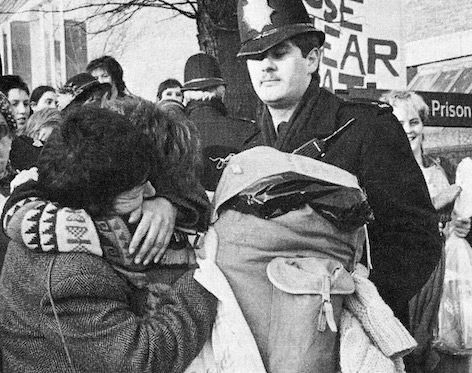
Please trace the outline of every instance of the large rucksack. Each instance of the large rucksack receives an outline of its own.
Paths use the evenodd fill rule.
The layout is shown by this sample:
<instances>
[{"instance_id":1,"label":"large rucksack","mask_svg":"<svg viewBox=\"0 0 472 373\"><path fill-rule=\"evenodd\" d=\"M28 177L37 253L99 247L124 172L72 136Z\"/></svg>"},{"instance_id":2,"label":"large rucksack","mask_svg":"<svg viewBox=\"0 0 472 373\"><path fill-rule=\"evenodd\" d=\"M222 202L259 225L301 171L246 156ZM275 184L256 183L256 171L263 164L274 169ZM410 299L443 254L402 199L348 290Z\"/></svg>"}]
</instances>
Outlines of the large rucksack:
<instances>
[{"instance_id":1,"label":"large rucksack","mask_svg":"<svg viewBox=\"0 0 472 373\"><path fill-rule=\"evenodd\" d=\"M371 217L371 211L355 176L337 167L302 156L284 153L270 147L256 147L234 156L227 165L215 194L213 224L219 238L216 262L228 280L255 339L267 370L271 372L336 372L338 359L338 330L344 295L354 292L354 284L349 273L360 259L365 241L365 224Z\"/></svg>"}]
</instances>

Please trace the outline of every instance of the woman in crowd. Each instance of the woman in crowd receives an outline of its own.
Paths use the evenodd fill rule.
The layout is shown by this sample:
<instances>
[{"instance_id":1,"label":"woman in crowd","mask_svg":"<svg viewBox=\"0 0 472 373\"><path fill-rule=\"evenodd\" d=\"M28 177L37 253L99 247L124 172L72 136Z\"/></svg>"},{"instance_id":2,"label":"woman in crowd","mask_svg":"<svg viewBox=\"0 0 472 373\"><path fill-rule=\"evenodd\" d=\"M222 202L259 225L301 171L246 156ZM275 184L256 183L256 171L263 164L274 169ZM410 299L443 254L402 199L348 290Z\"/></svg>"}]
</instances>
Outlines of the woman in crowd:
<instances>
[{"instance_id":1,"label":"woman in crowd","mask_svg":"<svg viewBox=\"0 0 472 373\"><path fill-rule=\"evenodd\" d=\"M157 98L156 103L158 103L163 100L172 100L177 101L181 103L183 102L182 85L177 79L169 78L160 83L157 94Z\"/></svg>"},{"instance_id":2,"label":"woman in crowd","mask_svg":"<svg viewBox=\"0 0 472 373\"><path fill-rule=\"evenodd\" d=\"M59 126L61 119L60 112L54 108L46 108L33 113L24 126L17 131L17 135L13 141L10 157L11 162L16 170L25 170L35 166L40 152L44 143L48 138L54 129Z\"/></svg>"},{"instance_id":3,"label":"woman in crowd","mask_svg":"<svg viewBox=\"0 0 472 373\"><path fill-rule=\"evenodd\" d=\"M19 75L5 75L0 77L0 90L9 100L12 106L16 122L17 122L17 128L20 128L25 125L30 115L30 104L29 97L30 93L27 85Z\"/></svg>"},{"instance_id":4,"label":"woman in crowd","mask_svg":"<svg viewBox=\"0 0 472 373\"><path fill-rule=\"evenodd\" d=\"M408 138L414 156L423 174L434 206L439 213L439 226L442 232L446 235L453 232L461 237L465 237L470 233L471 221L470 217L456 217L452 212L454 201L460 193L460 187L454 184L455 174L455 169L446 159L425 154L422 145L424 137L423 130L429 116L429 108L421 96L411 91L390 91L382 96L381 100L392 105L394 114L402 125ZM436 320L444 275L443 262L433 274L421 292L410 301L410 312L412 332L419 342L419 346L415 352L418 365L428 372L445 372L464 373L469 372L469 358L444 354L430 349L429 344L433 336L433 326ZM424 303L427 297L428 301Z\"/></svg>"},{"instance_id":5,"label":"woman in crowd","mask_svg":"<svg viewBox=\"0 0 472 373\"><path fill-rule=\"evenodd\" d=\"M57 98L56 92L54 88L50 86L39 86L32 91L30 98L30 102L31 108L33 112L47 108L56 108L56 104Z\"/></svg>"},{"instance_id":6,"label":"woman in crowd","mask_svg":"<svg viewBox=\"0 0 472 373\"><path fill-rule=\"evenodd\" d=\"M210 333L216 310L216 299L194 280L192 271L185 273L174 285L172 290L163 294L155 301L152 311L146 310L135 285L117 269L106 243L94 235L92 219L106 218L114 214L125 215L141 206L145 196L147 181L155 166L155 144L138 128L121 115L108 110L85 106L70 111L58 131L54 132L39 157L37 190L50 200L73 209L63 209L57 213L56 225L44 230L57 207L38 200L27 203L7 219L8 233L11 239L0 283L0 328L5 372L20 372L32 370L39 372L63 371L88 372L182 372L199 352ZM28 230L22 231L22 224L28 224ZM52 237L58 240L48 247ZM17 188L28 188L27 183ZM38 242L44 243L43 247L37 247Z\"/></svg>"},{"instance_id":7,"label":"woman in crowd","mask_svg":"<svg viewBox=\"0 0 472 373\"><path fill-rule=\"evenodd\" d=\"M424 137L424 126L428 119L429 115L429 108L424 101L418 94L408 91L390 91L382 96L381 100L387 102L392 105L394 114L402 125L409 140L412 151L419 166L424 176L434 206L441 214L441 229L450 218L453 202L460 192L460 187L454 184L455 172L454 167L444 158L430 156L424 153L422 144Z\"/></svg>"},{"instance_id":8,"label":"woman in crowd","mask_svg":"<svg viewBox=\"0 0 472 373\"><path fill-rule=\"evenodd\" d=\"M130 94L123 79L123 69L116 59L110 56L103 56L93 60L86 66L86 71L94 77L101 83L107 83L111 85L111 91L107 98L114 99L124 99L130 95Z\"/></svg>"},{"instance_id":9,"label":"woman in crowd","mask_svg":"<svg viewBox=\"0 0 472 373\"><path fill-rule=\"evenodd\" d=\"M12 168L9 160L12 142L16 129L16 122L12 106L6 96L0 92L0 210L2 210L7 198L10 194L10 183L16 174L15 170ZM0 232L0 269L2 266L4 257L9 240L2 230Z\"/></svg>"},{"instance_id":10,"label":"woman in crowd","mask_svg":"<svg viewBox=\"0 0 472 373\"><path fill-rule=\"evenodd\" d=\"M1 208L3 208L4 198L10 194L10 183L16 174L9 161L12 141L16 131L16 122L12 106L6 96L0 92L0 178L1 198Z\"/></svg>"}]
</instances>

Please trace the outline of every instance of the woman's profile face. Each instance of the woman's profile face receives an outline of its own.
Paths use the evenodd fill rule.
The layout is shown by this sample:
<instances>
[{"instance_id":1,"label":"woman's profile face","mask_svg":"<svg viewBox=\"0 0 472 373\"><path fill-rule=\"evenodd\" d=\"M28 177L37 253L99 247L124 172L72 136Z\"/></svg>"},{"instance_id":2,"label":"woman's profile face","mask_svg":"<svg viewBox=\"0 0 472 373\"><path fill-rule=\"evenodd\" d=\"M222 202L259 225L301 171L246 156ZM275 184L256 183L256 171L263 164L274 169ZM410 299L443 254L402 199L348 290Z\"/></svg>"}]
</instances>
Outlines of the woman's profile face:
<instances>
[{"instance_id":1,"label":"woman's profile face","mask_svg":"<svg viewBox=\"0 0 472 373\"><path fill-rule=\"evenodd\" d=\"M413 151L419 150L422 142L424 125L417 111L411 104L405 102L393 106L393 113L397 118L402 125L410 143L410 146Z\"/></svg>"}]
</instances>

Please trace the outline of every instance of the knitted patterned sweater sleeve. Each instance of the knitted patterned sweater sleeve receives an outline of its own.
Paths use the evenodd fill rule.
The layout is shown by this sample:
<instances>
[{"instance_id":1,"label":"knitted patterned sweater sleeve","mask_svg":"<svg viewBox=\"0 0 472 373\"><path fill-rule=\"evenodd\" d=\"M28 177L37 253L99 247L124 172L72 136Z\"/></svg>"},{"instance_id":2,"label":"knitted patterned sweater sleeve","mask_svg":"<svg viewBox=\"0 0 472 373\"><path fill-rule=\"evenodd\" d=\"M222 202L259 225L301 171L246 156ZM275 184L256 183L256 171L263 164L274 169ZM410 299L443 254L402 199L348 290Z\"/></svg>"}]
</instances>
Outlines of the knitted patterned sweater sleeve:
<instances>
[{"instance_id":1,"label":"knitted patterned sweater sleeve","mask_svg":"<svg viewBox=\"0 0 472 373\"><path fill-rule=\"evenodd\" d=\"M44 199L42 194L37 188L37 184L35 181L31 180L15 188L13 192L7 200L4 206L2 214L2 228L8 237L8 225L15 212L20 208L29 202L40 200Z\"/></svg>"},{"instance_id":2,"label":"knitted patterned sweater sleeve","mask_svg":"<svg viewBox=\"0 0 472 373\"><path fill-rule=\"evenodd\" d=\"M93 221L83 209L70 209L66 207L60 207L53 203L46 200L36 186L36 182L32 181L17 187L11 197L7 202L2 216L3 228L6 235L18 242L22 242L25 246L34 251L57 252L86 251L95 255L102 256L99 237ZM73 228L67 226L67 221L74 221ZM15 229L19 225L22 229Z\"/></svg>"}]
</instances>

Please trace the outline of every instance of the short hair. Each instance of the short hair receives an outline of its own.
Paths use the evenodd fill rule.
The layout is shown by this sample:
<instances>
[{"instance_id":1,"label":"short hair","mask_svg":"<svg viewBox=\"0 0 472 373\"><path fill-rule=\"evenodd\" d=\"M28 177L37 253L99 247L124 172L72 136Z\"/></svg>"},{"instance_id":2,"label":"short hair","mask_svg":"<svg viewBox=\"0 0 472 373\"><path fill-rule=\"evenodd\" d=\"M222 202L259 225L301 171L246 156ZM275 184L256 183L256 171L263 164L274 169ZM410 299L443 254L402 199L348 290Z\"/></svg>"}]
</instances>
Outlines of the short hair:
<instances>
[{"instance_id":1,"label":"short hair","mask_svg":"<svg viewBox=\"0 0 472 373\"><path fill-rule=\"evenodd\" d=\"M306 33L298 34L289 39L287 39L300 49L303 57L306 58L310 51L316 48L321 48L321 43L317 33L311 32ZM319 64L317 69L312 75L312 77L319 81L321 80L319 73Z\"/></svg>"},{"instance_id":2,"label":"short hair","mask_svg":"<svg viewBox=\"0 0 472 373\"><path fill-rule=\"evenodd\" d=\"M14 115L12 106L6 95L0 92L0 113L5 119L7 126L5 127L0 127L0 139L6 136L14 137L17 127L17 123Z\"/></svg>"},{"instance_id":3,"label":"short hair","mask_svg":"<svg viewBox=\"0 0 472 373\"><path fill-rule=\"evenodd\" d=\"M175 117L164 113L152 102L137 97L126 100L108 100L103 103L105 107L122 114L151 139L155 146L158 167L153 169L155 173L150 181L156 186L160 178L166 178L172 181L178 189L185 191L194 181L195 176L202 166L200 142L199 133L194 123L184 116Z\"/></svg>"},{"instance_id":4,"label":"short hair","mask_svg":"<svg viewBox=\"0 0 472 373\"><path fill-rule=\"evenodd\" d=\"M38 103L42 96L47 92L55 92L55 90L53 87L44 85L43 86L39 86L35 88L32 92L30 96L30 102L33 102Z\"/></svg>"},{"instance_id":5,"label":"short hair","mask_svg":"<svg viewBox=\"0 0 472 373\"><path fill-rule=\"evenodd\" d=\"M118 91L118 96L124 96L125 92L126 86L123 80L123 70L121 66L116 59L110 56L103 56L93 60L87 65L86 70L89 73L96 69L101 68L109 73Z\"/></svg>"},{"instance_id":6,"label":"short hair","mask_svg":"<svg viewBox=\"0 0 472 373\"><path fill-rule=\"evenodd\" d=\"M54 131L44 146L38 159L38 188L49 200L74 209L84 209L92 218L105 217L113 214L113 202L120 194L144 183L147 179L155 163L154 156L155 149L149 138L127 120L124 116L106 109L85 106L75 108L67 114L58 130Z\"/></svg>"},{"instance_id":7,"label":"short hair","mask_svg":"<svg viewBox=\"0 0 472 373\"><path fill-rule=\"evenodd\" d=\"M186 102L195 101L209 101L216 98L222 101L224 100L224 96L226 91L225 85L220 85L201 90L186 90L183 92L184 96Z\"/></svg>"},{"instance_id":8,"label":"short hair","mask_svg":"<svg viewBox=\"0 0 472 373\"><path fill-rule=\"evenodd\" d=\"M56 128L60 126L61 120L61 115L59 110L55 108L47 108L36 111L27 120L25 125L18 129L17 134L18 136L22 135L30 137L36 140L41 128L47 127L51 127Z\"/></svg>"},{"instance_id":9,"label":"short hair","mask_svg":"<svg viewBox=\"0 0 472 373\"><path fill-rule=\"evenodd\" d=\"M22 90L26 92L29 97L30 93L29 89L27 85L20 76L16 75L2 75L4 76L0 76L0 91L8 97L9 90L16 89Z\"/></svg>"},{"instance_id":10,"label":"short hair","mask_svg":"<svg viewBox=\"0 0 472 373\"><path fill-rule=\"evenodd\" d=\"M320 48L321 44L319 38L316 33L312 32L307 32L309 33L304 33L293 36L289 40L293 42L301 51L303 57L306 58L309 52L314 48Z\"/></svg>"},{"instance_id":11,"label":"short hair","mask_svg":"<svg viewBox=\"0 0 472 373\"><path fill-rule=\"evenodd\" d=\"M428 121L429 117L430 109L421 96L412 91L393 90L382 94L379 100L387 103L394 107L402 104L406 104L412 107L418 114L424 125Z\"/></svg>"},{"instance_id":12,"label":"short hair","mask_svg":"<svg viewBox=\"0 0 472 373\"><path fill-rule=\"evenodd\" d=\"M159 100L162 99L162 94L166 89L170 88L174 88L179 87L177 88L182 88L182 84L177 80L172 78L168 79L167 79L160 83L160 84L158 88L157 97Z\"/></svg>"}]
</instances>

